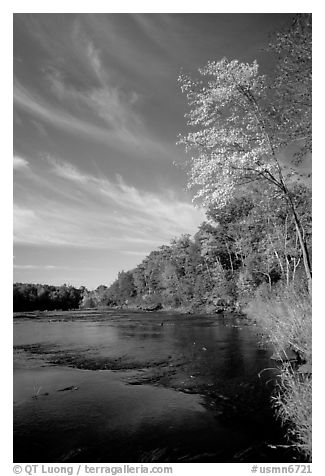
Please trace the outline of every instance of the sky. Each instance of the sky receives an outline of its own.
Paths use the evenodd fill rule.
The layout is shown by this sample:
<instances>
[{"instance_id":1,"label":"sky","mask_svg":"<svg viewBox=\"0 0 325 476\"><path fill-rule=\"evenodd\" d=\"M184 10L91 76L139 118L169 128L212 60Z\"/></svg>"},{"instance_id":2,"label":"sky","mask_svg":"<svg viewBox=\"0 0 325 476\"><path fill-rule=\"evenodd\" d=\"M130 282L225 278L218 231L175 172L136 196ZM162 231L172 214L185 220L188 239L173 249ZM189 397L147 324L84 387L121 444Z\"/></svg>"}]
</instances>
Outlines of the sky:
<instances>
[{"instance_id":1,"label":"sky","mask_svg":"<svg viewBox=\"0 0 325 476\"><path fill-rule=\"evenodd\" d=\"M180 90L177 78L182 70L193 74L210 60L219 60L225 57L251 62L257 58L262 73L269 73L273 66L263 49L274 31L290 25L292 14L60 14L14 14L13 33L13 80L14 102L13 118L14 236L14 282L83 285L90 289L111 284L119 271L134 268L151 251L183 233L194 234L205 216L204 210L193 207L191 193L186 190L185 153L182 147L176 145L178 134L186 132L186 102Z\"/></svg>"}]
</instances>

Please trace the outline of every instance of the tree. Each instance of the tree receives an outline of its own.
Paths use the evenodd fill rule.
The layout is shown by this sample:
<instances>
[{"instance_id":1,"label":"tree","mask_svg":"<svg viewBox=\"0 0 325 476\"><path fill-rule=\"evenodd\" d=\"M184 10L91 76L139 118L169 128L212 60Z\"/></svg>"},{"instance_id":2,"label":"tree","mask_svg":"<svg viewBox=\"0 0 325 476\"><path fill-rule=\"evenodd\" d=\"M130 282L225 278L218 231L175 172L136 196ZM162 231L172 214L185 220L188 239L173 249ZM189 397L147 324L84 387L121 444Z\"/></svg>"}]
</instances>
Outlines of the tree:
<instances>
[{"instance_id":1,"label":"tree","mask_svg":"<svg viewBox=\"0 0 325 476\"><path fill-rule=\"evenodd\" d=\"M236 195L238 188L257 181L271 183L274 196L283 198L288 205L295 224L300 245L308 284L310 291L312 277L311 266L303 228L288 184L290 174L285 175L278 154L283 144L283 138L279 131L279 126L273 119L275 115L273 105L268 103L266 78L259 73L256 60L252 64L240 63L236 60L229 61L225 58L218 62L209 62L204 68L199 69L200 79L195 81L188 75L182 74L179 79L182 91L186 94L190 110L186 117L193 130L179 140L184 144L187 152L194 154L188 164L189 187L195 190L195 199L201 201L206 206L223 207Z\"/></svg>"},{"instance_id":2,"label":"tree","mask_svg":"<svg viewBox=\"0 0 325 476\"><path fill-rule=\"evenodd\" d=\"M57 309L73 309L78 308L81 301L84 288L77 289L71 286L52 286L45 284L28 284L14 283L13 288L13 303L14 311L48 310Z\"/></svg>"},{"instance_id":3,"label":"tree","mask_svg":"<svg viewBox=\"0 0 325 476\"><path fill-rule=\"evenodd\" d=\"M312 31L312 14L299 14L295 16L291 28L275 34L267 49L275 56L277 62L274 80L272 85L273 97L273 104L274 118L278 127L279 138L284 146L291 143L295 144L297 161L301 160L307 152L311 152L312 146Z\"/></svg>"}]
</instances>

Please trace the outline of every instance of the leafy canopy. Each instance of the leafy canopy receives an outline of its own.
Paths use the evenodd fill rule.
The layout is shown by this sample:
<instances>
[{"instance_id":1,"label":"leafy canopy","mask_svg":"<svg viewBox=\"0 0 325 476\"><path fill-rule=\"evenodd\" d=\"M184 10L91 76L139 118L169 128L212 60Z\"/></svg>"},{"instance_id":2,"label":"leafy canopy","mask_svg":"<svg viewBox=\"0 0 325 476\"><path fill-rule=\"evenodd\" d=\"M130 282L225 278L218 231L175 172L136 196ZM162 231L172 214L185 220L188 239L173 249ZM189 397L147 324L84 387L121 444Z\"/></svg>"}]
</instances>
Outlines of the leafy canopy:
<instances>
[{"instance_id":1,"label":"leafy canopy","mask_svg":"<svg viewBox=\"0 0 325 476\"><path fill-rule=\"evenodd\" d=\"M182 74L179 78L182 92L186 94L191 111L186 115L191 131L185 136L181 137L179 142L185 145L186 151L192 154L188 171L189 179L188 186L195 191L194 199L201 201L204 206L212 205L222 207L233 197L238 186L247 184L257 180L266 180L276 186L277 191L287 193L282 168L278 160L277 152L284 144L283 138L279 132L278 116L269 100L269 92L265 76L261 75L256 60L252 64L241 63L236 60L229 61L225 58L217 62L209 62L204 68L199 69L200 79L194 80L188 75Z\"/></svg>"}]
</instances>

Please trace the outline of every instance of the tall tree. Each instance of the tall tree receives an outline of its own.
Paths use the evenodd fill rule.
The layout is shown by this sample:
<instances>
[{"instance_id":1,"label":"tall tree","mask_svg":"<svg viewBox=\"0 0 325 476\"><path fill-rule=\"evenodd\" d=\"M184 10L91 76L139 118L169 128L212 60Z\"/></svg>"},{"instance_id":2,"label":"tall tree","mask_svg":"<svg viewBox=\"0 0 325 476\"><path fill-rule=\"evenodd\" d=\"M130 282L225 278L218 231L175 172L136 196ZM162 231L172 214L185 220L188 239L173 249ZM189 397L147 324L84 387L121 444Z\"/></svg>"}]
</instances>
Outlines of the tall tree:
<instances>
[{"instance_id":1,"label":"tall tree","mask_svg":"<svg viewBox=\"0 0 325 476\"><path fill-rule=\"evenodd\" d=\"M195 81L190 75L182 74L179 79L182 90L187 96L190 111L186 116L192 131L179 139L184 144L187 152L192 152L192 157L189 163L189 187L195 190L195 199L200 200L206 206L223 207L235 196L239 187L257 181L263 181L271 184L274 196L280 196L287 202L294 220L301 249L308 285L311 291L312 273L308 250L305 239L305 234L288 183L288 178L279 159L279 152L284 144L283 136L287 130L286 123L274 109L274 105L269 98L266 77L260 74L256 60L252 64L240 63L236 60L229 61L225 58L217 62L209 62L204 68L199 69L200 79ZM301 109L301 114L308 123L308 115ZM282 104L281 113L286 105ZM306 82L305 89L310 86ZM284 93L283 100L287 99ZM305 108L309 109L308 103ZM293 139L289 136L288 141Z\"/></svg>"}]
</instances>

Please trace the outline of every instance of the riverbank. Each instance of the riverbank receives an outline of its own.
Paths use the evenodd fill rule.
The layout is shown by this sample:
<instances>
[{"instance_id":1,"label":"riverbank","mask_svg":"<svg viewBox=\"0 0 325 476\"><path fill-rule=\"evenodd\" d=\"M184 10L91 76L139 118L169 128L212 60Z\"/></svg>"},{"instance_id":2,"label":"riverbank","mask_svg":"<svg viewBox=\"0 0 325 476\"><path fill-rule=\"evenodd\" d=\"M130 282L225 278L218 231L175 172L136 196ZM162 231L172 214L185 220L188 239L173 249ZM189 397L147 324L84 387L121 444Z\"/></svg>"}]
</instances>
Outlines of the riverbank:
<instances>
[{"instance_id":1,"label":"riverbank","mask_svg":"<svg viewBox=\"0 0 325 476\"><path fill-rule=\"evenodd\" d=\"M274 349L274 357L279 367L279 378L278 391L272 400L277 416L284 424L288 439L310 462L312 457L312 301L311 296L304 288L300 289L292 286L279 288L272 291L255 296L246 309L247 315L259 323L264 332L263 339L271 344Z\"/></svg>"},{"instance_id":2,"label":"riverbank","mask_svg":"<svg viewBox=\"0 0 325 476\"><path fill-rule=\"evenodd\" d=\"M143 313L158 312L162 314L166 314L170 313L182 315L201 315L203 316L208 315L212 316L215 315L230 314L247 319L247 317L244 313L240 311L238 306L234 306L205 310L202 309L194 310L190 307L181 306L176 308L169 306L156 305L150 306L142 306L134 304L123 304L125 305L106 306L102 306L87 308L82 308L67 310L45 310L23 311L18 311L13 313L13 318L25 318L34 319L46 317L65 316L69 316L72 312L75 317L87 315L91 316L102 315L103 312L110 311L128 311L136 313Z\"/></svg>"}]
</instances>

